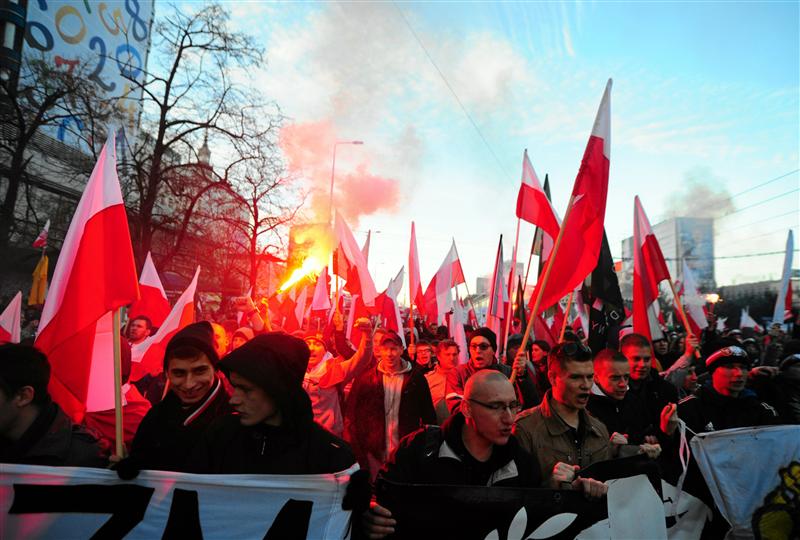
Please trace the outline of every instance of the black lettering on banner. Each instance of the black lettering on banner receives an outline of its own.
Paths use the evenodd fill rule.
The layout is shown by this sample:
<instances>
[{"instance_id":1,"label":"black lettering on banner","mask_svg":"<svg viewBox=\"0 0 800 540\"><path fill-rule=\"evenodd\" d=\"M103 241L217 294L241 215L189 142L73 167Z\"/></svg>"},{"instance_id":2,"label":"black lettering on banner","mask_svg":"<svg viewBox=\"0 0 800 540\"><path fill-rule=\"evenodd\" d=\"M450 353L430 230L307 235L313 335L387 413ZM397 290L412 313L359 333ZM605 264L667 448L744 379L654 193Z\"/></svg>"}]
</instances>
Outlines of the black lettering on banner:
<instances>
[{"instance_id":1,"label":"black lettering on banner","mask_svg":"<svg viewBox=\"0 0 800 540\"><path fill-rule=\"evenodd\" d=\"M144 20L139 17L140 8L138 0L125 0L125 9L131 17L131 26L134 38L138 41L144 41L147 36L148 30Z\"/></svg>"},{"instance_id":2,"label":"black lettering on banner","mask_svg":"<svg viewBox=\"0 0 800 540\"><path fill-rule=\"evenodd\" d=\"M303 540L307 537L313 505L313 501L301 501L289 499L284 505L278 514L264 537L264 540Z\"/></svg>"},{"instance_id":3,"label":"black lettering on banner","mask_svg":"<svg viewBox=\"0 0 800 540\"><path fill-rule=\"evenodd\" d=\"M176 488L173 493L169 516L165 529L162 536L162 540L191 538L194 539L203 539L199 513L198 495L196 491Z\"/></svg>"},{"instance_id":4,"label":"black lettering on banner","mask_svg":"<svg viewBox=\"0 0 800 540\"><path fill-rule=\"evenodd\" d=\"M49 513L80 513L111 514L110 519L90 538L95 539L121 539L143 520L149 502L155 489L137 485L36 485L14 484L14 500L8 514Z\"/></svg>"}]
</instances>

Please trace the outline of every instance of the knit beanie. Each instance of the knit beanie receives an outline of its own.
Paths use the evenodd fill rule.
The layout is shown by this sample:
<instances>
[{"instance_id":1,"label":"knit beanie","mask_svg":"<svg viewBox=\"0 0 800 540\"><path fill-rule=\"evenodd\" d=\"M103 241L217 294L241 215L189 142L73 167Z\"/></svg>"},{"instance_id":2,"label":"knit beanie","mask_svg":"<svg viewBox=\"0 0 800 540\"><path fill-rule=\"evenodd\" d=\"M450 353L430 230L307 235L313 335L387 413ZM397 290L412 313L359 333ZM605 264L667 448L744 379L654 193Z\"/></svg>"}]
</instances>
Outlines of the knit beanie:
<instances>
[{"instance_id":1,"label":"knit beanie","mask_svg":"<svg viewBox=\"0 0 800 540\"><path fill-rule=\"evenodd\" d=\"M214 346L214 333L211 324L207 321L203 321L191 324L178 331L169 341L166 347L164 358L164 370L166 373L168 360L174 357L175 350L185 347L192 347L204 353L215 368L219 361L219 357L216 352Z\"/></svg>"},{"instance_id":2,"label":"knit beanie","mask_svg":"<svg viewBox=\"0 0 800 540\"><path fill-rule=\"evenodd\" d=\"M487 327L480 327L472 332L469 337L468 344L470 343L474 337L481 336L488 340L492 348L496 353L497 349L497 337L494 331Z\"/></svg>"}]
</instances>

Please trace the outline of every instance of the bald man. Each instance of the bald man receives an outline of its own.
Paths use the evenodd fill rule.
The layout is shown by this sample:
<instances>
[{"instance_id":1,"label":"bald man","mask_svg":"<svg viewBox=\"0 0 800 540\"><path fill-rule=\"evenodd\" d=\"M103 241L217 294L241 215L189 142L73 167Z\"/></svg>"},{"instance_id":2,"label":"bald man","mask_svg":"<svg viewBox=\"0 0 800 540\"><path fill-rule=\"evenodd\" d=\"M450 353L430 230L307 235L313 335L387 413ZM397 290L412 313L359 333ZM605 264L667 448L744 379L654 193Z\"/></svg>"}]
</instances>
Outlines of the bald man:
<instances>
[{"instance_id":1,"label":"bald man","mask_svg":"<svg viewBox=\"0 0 800 540\"><path fill-rule=\"evenodd\" d=\"M519 445L512 432L516 415L521 409L513 386L502 372L491 370L481 370L472 375L466 383L462 405L441 427L428 426L405 437L379 474L380 478L393 482L450 485L526 487L538 487L541 483L540 469L536 459ZM365 513L363 522L366 534L371 538L381 538L394 532L395 521L389 509L374 503L372 508Z\"/></svg>"}]
</instances>

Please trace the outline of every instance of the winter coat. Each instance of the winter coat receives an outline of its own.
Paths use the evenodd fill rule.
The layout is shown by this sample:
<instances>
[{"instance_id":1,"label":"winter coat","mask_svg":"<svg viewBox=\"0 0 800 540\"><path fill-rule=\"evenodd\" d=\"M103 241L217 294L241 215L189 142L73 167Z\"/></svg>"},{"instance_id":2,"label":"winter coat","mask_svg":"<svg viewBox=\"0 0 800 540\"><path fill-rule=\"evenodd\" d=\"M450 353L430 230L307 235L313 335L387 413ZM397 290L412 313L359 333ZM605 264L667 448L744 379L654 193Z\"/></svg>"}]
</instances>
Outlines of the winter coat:
<instances>
[{"instance_id":1,"label":"winter coat","mask_svg":"<svg viewBox=\"0 0 800 540\"><path fill-rule=\"evenodd\" d=\"M558 415L552 405L552 391L548 391L540 405L532 409L525 410L518 415L514 432L521 446L537 458L540 466L543 487L551 487L550 480L556 462L563 462L584 468L595 462L607 460L612 457L608 431L602 423L585 411L580 412L580 426L578 433L583 437L576 443L571 433L571 429Z\"/></svg>"},{"instance_id":2,"label":"winter coat","mask_svg":"<svg viewBox=\"0 0 800 540\"><path fill-rule=\"evenodd\" d=\"M151 408L141 423L132 444L130 459L141 469L165 470L182 472L186 470L186 462L205 429L218 417L229 414L232 410L228 402L229 397L224 390L221 379L217 378L208 396L198 404L185 408L179 399L173 392L169 392L161 402Z\"/></svg>"},{"instance_id":3,"label":"winter coat","mask_svg":"<svg viewBox=\"0 0 800 540\"><path fill-rule=\"evenodd\" d=\"M627 436L629 444L640 444L644 442L644 436L654 434L647 431L649 422L645 416L646 412L641 408L626 394L622 400L617 400L605 394L598 385L594 383L586 408L589 413L603 423L610 434L616 432Z\"/></svg>"},{"instance_id":4,"label":"winter coat","mask_svg":"<svg viewBox=\"0 0 800 540\"><path fill-rule=\"evenodd\" d=\"M462 440L462 432L465 420L461 412L457 412L440 427L428 426L405 437L379 474L379 478L398 483L479 486L530 487L538 487L541 482L539 467L533 455L523 449L513 435L505 445L495 445L491 456L487 462L479 462L467 451Z\"/></svg>"},{"instance_id":5,"label":"winter coat","mask_svg":"<svg viewBox=\"0 0 800 540\"><path fill-rule=\"evenodd\" d=\"M386 413L384 403L385 396L382 373L376 368L371 368L356 378L346 404L345 421L345 438L351 445L358 461L362 468L378 472L372 464L376 462L382 463L385 459L386 437ZM404 377L399 408L398 429L400 439L427 424L436 424L436 417L430 392L425 376L418 368L412 367L411 371Z\"/></svg>"},{"instance_id":6,"label":"winter coat","mask_svg":"<svg viewBox=\"0 0 800 540\"><path fill-rule=\"evenodd\" d=\"M651 369L649 376L644 381L630 381L630 387L626 396L632 403L633 407L645 411L645 417L647 421L646 433L659 436L660 430L660 423L661 413L666 405L678 402L678 392L675 386L662 378L656 369Z\"/></svg>"},{"instance_id":7,"label":"winter coat","mask_svg":"<svg viewBox=\"0 0 800 540\"><path fill-rule=\"evenodd\" d=\"M98 439L93 432L81 425L75 424L56 403L49 401L42 405L38 416L18 441L14 442L0 437L0 462L35 465L92 467L103 468L108 465L108 459L102 452Z\"/></svg>"},{"instance_id":8,"label":"winter coat","mask_svg":"<svg viewBox=\"0 0 800 540\"><path fill-rule=\"evenodd\" d=\"M777 411L769 405L760 401L752 391L745 390L737 397L725 396L719 393L709 384L700 388L697 394L687 397L678 404L678 415L694 433L708 432L740 427L768 425L779 423Z\"/></svg>"},{"instance_id":9,"label":"winter coat","mask_svg":"<svg viewBox=\"0 0 800 540\"><path fill-rule=\"evenodd\" d=\"M356 462L349 445L313 421L296 429L291 429L285 426L270 426L263 424L255 426L242 426L237 415L226 415L215 419L202 436L189 461L188 469L193 472L208 474L321 474L338 472L347 469Z\"/></svg>"}]
</instances>

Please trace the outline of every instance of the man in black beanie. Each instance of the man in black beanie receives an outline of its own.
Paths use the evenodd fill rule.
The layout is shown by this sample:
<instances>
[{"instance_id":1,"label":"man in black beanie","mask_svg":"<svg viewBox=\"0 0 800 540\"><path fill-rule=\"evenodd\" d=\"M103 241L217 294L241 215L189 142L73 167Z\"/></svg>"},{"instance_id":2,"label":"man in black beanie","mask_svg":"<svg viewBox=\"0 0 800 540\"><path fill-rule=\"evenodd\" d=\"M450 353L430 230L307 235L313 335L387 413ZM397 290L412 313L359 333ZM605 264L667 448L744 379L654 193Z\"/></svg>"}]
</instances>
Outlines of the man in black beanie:
<instances>
[{"instance_id":1,"label":"man in black beanie","mask_svg":"<svg viewBox=\"0 0 800 540\"><path fill-rule=\"evenodd\" d=\"M497 344L496 333L487 327L480 327L472 332L468 337L469 362L459 366L448 374L446 386L446 400L449 412L453 414L458 411L464 394L464 389L467 381L475 372L485 369L492 369L500 372L510 378L513 370L517 370L517 378L514 384L517 396L524 408L529 408L537 405L542 400L532 382L523 376L519 377L525 372L525 355L520 355L516 358L514 367L499 363L496 358Z\"/></svg>"},{"instance_id":2,"label":"man in black beanie","mask_svg":"<svg viewBox=\"0 0 800 540\"><path fill-rule=\"evenodd\" d=\"M190 471L200 473L223 474L315 474L332 473L348 469L355 461L349 445L314 422L311 402L302 385L309 359L309 348L303 340L283 333L272 332L258 336L227 355L220 363L220 368L228 377L234 389L230 402L236 414L220 417L214 421L203 435L190 461Z\"/></svg>"},{"instance_id":3,"label":"man in black beanie","mask_svg":"<svg viewBox=\"0 0 800 540\"><path fill-rule=\"evenodd\" d=\"M164 368L168 383L168 390L163 400L152 407L141 423L132 444L131 457L123 461L116 467L121 477L133 477L141 469L185 471L187 459L198 442L202 433L214 419L231 411L223 383L217 371L218 356L214 349L213 330L207 320L187 326L175 334L167 344L164 360Z\"/></svg>"}]
</instances>

